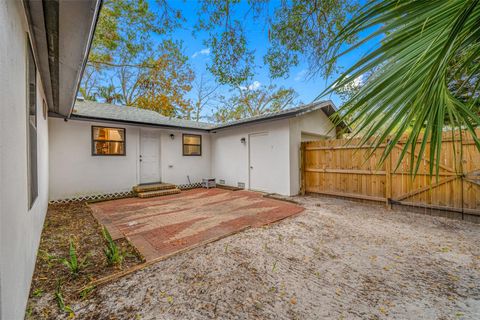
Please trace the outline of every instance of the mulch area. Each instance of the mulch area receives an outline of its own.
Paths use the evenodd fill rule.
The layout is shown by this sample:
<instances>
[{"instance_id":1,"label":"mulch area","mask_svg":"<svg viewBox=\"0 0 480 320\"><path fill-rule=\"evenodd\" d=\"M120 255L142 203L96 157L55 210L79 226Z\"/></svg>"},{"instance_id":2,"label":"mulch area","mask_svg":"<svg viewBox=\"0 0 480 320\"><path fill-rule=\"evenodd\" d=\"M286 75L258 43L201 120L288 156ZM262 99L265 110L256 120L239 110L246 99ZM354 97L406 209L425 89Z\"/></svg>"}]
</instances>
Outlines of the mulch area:
<instances>
[{"instance_id":1,"label":"mulch area","mask_svg":"<svg viewBox=\"0 0 480 320\"><path fill-rule=\"evenodd\" d=\"M49 206L41 238L26 314L26 318L37 319L45 319L56 318L60 312L55 294L59 287L66 305L95 296L95 288L87 287L90 282L121 270L130 268L141 263L142 259L136 250L124 239L115 240L116 244L124 253L124 259L121 266L112 266L108 265L104 250L106 243L103 237L101 227L91 213L91 209L84 203L75 203L71 204L58 204ZM62 263L62 259L69 257L70 238L74 242L79 261L86 259L86 264L77 276L73 276L67 267ZM82 288L88 288L82 292Z\"/></svg>"}]
</instances>

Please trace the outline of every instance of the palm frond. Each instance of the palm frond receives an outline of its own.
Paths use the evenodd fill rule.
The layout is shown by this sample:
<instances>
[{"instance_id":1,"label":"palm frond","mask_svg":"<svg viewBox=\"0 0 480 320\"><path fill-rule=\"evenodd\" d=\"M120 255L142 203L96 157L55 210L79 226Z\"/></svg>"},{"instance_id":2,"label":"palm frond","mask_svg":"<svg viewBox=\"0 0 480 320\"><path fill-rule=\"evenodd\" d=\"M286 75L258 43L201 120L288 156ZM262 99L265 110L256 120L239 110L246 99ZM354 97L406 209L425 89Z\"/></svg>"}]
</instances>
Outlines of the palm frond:
<instances>
[{"instance_id":1,"label":"palm frond","mask_svg":"<svg viewBox=\"0 0 480 320\"><path fill-rule=\"evenodd\" d=\"M428 154L430 165L430 175L438 174L443 131L447 128L454 130L467 130L473 136L476 146L480 151L480 142L474 130L480 123L478 109L478 95L460 97L458 93L467 84L474 90L478 90L480 82L480 0L412 0L408 1L388 0L372 0L362 7L338 36L338 42L363 32L368 34L357 43L341 52L331 52L335 59L373 42L373 49L346 70L322 95L329 94L339 88L344 87L367 72L381 65L377 74L373 77L341 108L339 121L347 121L354 130L353 136L366 131L361 140L362 144L373 141L373 145L377 147L389 140L381 159L382 162L401 139L405 139L398 165L406 154L410 153L413 173L417 173L423 156ZM452 82L457 78L462 79L456 90L452 90Z\"/></svg>"}]
</instances>

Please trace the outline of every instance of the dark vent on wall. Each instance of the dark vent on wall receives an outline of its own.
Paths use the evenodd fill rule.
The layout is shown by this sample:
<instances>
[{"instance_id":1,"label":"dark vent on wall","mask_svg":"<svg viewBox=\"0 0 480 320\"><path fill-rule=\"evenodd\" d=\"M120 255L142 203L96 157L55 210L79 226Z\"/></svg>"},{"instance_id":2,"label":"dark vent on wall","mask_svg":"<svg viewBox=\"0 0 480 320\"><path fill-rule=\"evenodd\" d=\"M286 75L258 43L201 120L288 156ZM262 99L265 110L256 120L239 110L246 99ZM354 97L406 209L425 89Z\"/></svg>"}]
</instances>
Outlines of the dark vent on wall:
<instances>
[{"instance_id":1,"label":"dark vent on wall","mask_svg":"<svg viewBox=\"0 0 480 320\"><path fill-rule=\"evenodd\" d=\"M245 189L245 183L242 182L238 182L237 185L239 188Z\"/></svg>"},{"instance_id":2,"label":"dark vent on wall","mask_svg":"<svg viewBox=\"0 0 480 320\"><path fill-rule=\"evenodd\" d=\"M225 184L225 180L221 179L219 180L219 184Z\"/></svg>"}]
</instances>

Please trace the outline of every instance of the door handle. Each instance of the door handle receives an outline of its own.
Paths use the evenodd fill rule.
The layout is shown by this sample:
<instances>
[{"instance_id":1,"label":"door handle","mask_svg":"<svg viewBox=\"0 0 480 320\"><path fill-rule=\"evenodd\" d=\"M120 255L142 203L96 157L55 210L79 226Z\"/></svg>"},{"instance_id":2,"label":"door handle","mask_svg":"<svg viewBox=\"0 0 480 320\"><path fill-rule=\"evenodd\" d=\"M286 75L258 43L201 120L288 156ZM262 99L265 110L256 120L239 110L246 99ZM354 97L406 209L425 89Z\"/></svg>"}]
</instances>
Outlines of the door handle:
<instances>
[{"instance_id":1,"label":"door handle","mask_svg":"<svg viewBox=\"0 0 480 320\"><path fill-rule=\"evenodd\" d=\"M253 166L250 166L250 169L253 169Z\"/></svg>"},{"instance_id":2,"label":"door handle","mask_svg":"<svg viewBox=\"0 0 480 320\"><path fill-rule=\"evenodd\" d=\"M141 162L142 162L142 159L138 160Z\"/></svg>"}]
</instances>

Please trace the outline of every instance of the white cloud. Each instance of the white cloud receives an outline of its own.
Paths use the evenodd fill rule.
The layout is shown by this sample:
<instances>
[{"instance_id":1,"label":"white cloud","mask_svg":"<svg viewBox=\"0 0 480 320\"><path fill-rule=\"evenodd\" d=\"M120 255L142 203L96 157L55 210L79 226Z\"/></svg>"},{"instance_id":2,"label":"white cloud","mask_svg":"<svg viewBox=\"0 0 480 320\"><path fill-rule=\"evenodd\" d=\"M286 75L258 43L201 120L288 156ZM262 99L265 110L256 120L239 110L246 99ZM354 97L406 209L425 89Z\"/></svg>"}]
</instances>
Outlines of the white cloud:
<instances>
[{"instance_id":1,"label":"white cloud","mask_svg":"<svg viewBox=\"0 0 480 320\"><path fill-rule=\"evenodd\" d=\"M304 69L302 70L296 74L295 78L294 79L295 81L299 81L304 80L308 72L308 70L306 69Z\"/></svg>"},{"instance_id":2,"label":"white cloud","mask_svg":"<svg viewBox=\"0 0 480 320\"><path fill-rule=\"evenodd\" d=\"M358 88L362 86L365 82L365 77L364 75L360 75L346 84L346 87L349 88ZM337 82L336 82L332 84L332 89L334 89L338 86Z\"/></svg>"},{"instance_id":3,"label":"white cloud","mask_svg":"<svg viewBox=\"0 0 480 320\"><path fill-rule=\"evenodd\" d=\"M192 56L192 58L195 58L200 55L204 55L208 56L210 53L210 48L206 48L204 49L203 49L194 53Z\"/></svg>"},{"instance_id":4,"label":"white cloud","mask_svg":"<svg viewBox=\"0 0 480 320\"><path fill-rule=\"evenodd\" d=\"M254 82L246 87L244 86L240 86L240 89L243 90L257 90L261 85L262 84L258 81L254 81Z\"/></svg>"},{"instance_id":5,"label":"white cloud","mask_svg":"<svg viewBox=\"0 0 480 320\"><path fill-rule=\"evenodd\" d=\"M249 90L254 90L258 89L261 85L262 84L258 81L255 81L250 85L248 87Z\"/></svg>"},{"instance_id":6,"label":"white cloud","mask_svg":"<svg viewBox=\"0 0 480 320\"><path fill-rule=\"evenodd\" d=\"M359 76L353 80L353 84L355 87L359 87L359 86L363 85L364 81L364 75L361 75Z\"/></svg>"}]
</instances>

